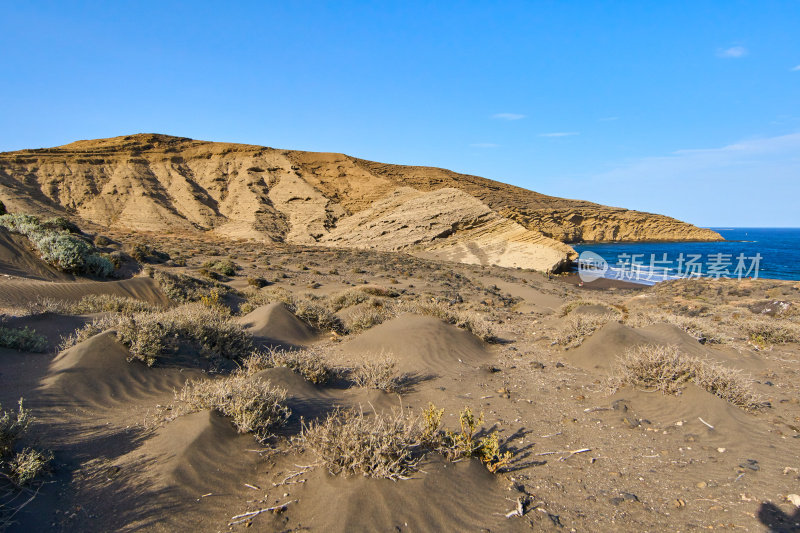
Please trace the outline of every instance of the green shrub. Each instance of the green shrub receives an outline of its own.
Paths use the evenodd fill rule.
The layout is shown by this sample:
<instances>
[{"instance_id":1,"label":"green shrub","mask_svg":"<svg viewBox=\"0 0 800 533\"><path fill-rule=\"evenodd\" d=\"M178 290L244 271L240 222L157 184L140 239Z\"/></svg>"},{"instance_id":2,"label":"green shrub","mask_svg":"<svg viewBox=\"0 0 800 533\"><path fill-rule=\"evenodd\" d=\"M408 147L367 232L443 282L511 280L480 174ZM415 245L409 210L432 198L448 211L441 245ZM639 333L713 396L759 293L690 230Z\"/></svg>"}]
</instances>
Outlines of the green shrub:
<instances>
[{"instance_id":1,"label":"green shrub","mask_svg":"<svg viewBox=\"0 0 800 533\"><path fill-rule=\"evenodd\" d=\"M203 267L209 270L225 276L235 276L238 269L239 269L238 265L229 259L223 259L218 261L210 261L203 264Z\"/></svg>"},{"instance_id":2,"label":"green shrub","mask_svg":"<svg viewBox=\"0 0 800 533\"><path fill-rule=\"evenodd\" d=\"M33 330L26 327L22 328L11 328L0 326L0 347L4 347L27 352L45 352L47 348L47 339Z\"/></svg>"},{"instance_id":3,"label":"green shrub","mask_svg":"<svg viewBox=\"0 0 800 533\"><path fill-rule=\"evenodd\" d=\"M0 215L0 225L10 231L21 234L27 237L44 261L65 272L102 277L106 277L113 272L114 267L109 260L97 254L96 249L91 245L62 227L69 222L56 224L40 223L39 218L29 215L7 215Z\"/></svg>"}]
</instances>

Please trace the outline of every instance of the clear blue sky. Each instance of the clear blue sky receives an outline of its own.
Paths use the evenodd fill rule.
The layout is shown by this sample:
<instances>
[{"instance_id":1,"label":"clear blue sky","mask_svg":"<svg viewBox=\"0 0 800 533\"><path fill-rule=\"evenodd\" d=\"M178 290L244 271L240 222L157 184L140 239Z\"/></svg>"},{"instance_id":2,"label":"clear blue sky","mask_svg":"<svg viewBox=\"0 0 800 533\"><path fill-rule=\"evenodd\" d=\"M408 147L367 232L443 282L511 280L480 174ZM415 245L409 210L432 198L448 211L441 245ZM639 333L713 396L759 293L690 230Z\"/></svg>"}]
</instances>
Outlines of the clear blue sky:
<instances>
[{"instance_id":1,"label":"clear blue sky","mask_svg":"<svg viewBox=\"0 0 800 533\"><path fill-rule=\"evenodd\" d=\"M0 151L59 145L75 140L145 132L318 151L335 151L383 162L439 166L496 179L546 193L671 215L704 226L800 226L800 5L797 1L587 2L214 2L104 2L7 2L0 18Z\"/></svg>"}]
</instances>

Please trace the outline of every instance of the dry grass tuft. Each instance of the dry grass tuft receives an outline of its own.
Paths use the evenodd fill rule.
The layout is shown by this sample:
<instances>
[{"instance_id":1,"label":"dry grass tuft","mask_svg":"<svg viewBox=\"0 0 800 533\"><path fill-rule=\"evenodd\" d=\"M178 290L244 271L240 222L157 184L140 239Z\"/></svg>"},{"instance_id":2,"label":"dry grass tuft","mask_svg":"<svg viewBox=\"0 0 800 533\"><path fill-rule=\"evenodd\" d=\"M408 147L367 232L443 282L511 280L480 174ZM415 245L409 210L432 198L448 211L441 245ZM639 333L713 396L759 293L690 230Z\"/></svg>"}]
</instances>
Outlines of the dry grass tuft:
<instances>
[{"instance_id":1,"label":"dry grass tuft","mask_svg":"<svg viewBox=\"0 0 800 533\"><path fill-rule=\"evenodd\" d=\"M346 331L351 334L361 332L380 324L394 316L394 311L391 307L384 305L382 301L375 298L368 300L365 306L352 312L345 322Z\"/></svg>"},{"instance_id":2,"label":"dry grass tuft","mask_svg":"<svg viewBox=\"0 0 800 533\"><path fill-rule=\"evenodd\" d=\"M680 352L676 346L641 345L628 350L620 359L613 381L617 386L626 384L658 390L670 394L676 394L686 383L693 383L703 389L735 405L748 410L757 410L765 405L752 388L752 381L737 370L725 367L717 363L686 355Z\"/></svg>"},{"instance_id":3,"label":"dry grass tuft","mask_svg":"<svg viewBox=\"0 0 800 533\"><path fill-rule=\"evenodd\" d=\"M586 338L607 323L618 318L618 316L613 314L599 315L590 315L568 315L561 326L556 332L553 342L567 348L572 348L580 346Z\"/></svg>"},{"instance_id":4,"label":"dry grass tuft","mask_svg":"<svg viewBox=\"0 0 800 533\"><path fill-rule=\"evenodd\" d=\"M622 317L625 313L625 311L619 307L598 300L576 299L578 300L573 300L564 304L558 309L557 316L562 317L566 316L579 307L586 306L601 306L607 309L609 314L618 314Z\"/></svg>"},{"instance_id":5,"label":"dry grass tuft","mask_svg":"<svg viewBox=\"0 0 800 533\"><path fill-rule=\"evenodd\" d=\"M33 419L28 411L23 406L23 400L20 398L17 411L4 411L0 405L0 474L8 479L18 486L28 484L45 471L52 457L52 453L39 451L28 447L15 453L15 446L27 431Z\"/></svg>"},{"instance_id":6,"label":"dry grass tuft","mask_svg":"<svg viewBox=\"0 0 800 533\"><path fill-rule=\"evenodd\" d=\"M181 391L175 393L175 397L178 404L178 412L192 412L204 409L212 409L225 416L230 417L240 433L252 433L262 442L272 434L272 430L285 424L292 413L285 403L286 390L271 386L270 382L239 374L222 378L187 382Z\"/></svg>"}]
</instances>

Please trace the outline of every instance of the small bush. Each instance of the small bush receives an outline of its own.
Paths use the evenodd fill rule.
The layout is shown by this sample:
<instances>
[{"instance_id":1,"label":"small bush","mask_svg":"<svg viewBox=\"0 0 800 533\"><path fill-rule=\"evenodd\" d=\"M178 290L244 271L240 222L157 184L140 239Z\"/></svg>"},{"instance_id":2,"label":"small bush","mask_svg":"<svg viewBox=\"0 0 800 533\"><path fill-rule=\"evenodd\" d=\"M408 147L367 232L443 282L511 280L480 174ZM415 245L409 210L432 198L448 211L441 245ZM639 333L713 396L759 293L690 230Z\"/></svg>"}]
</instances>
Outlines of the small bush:
<instances>
[{"instance_id":1,"label":"small bush","mask_svg":"<svg viewBox=\"0 0 800 533\"><path fill-rule=\"evenodd\" d=\"M352 312L345 322L345 326L348 333L357 333L371 328L382 323L392 317L394 313L391 309L381 304L380 301L376 301L377 305L370 305Z\"/></svg>"},{"instance_id":2,"label":"small bush","mask_svg":"<svg viewBox=\"0 0 800 533\"><path fill-rule=\"evenodd\" d=\"M32 420L29 411L24 408L22 398L18 403L18 407L17 411L6 411L2 409L2 405L0 405L0 460L11 455L15 444L28 428Z\"/></svg>"},{"instance_id":3,"label":"small bush","mask_svg":"<svg viewBox=\"0 0 800 533\"><path fill-rule=\"evenodd\" d=\"M28 448L18 452L14 451L17 442L24 436L33 420L28 410L24 409L22 400L20 398L17 411L4 411L0 405L0 474L5 476L18 485L27 484L44 471L47 465L52 458L52 454L42 452Z\"/></svg>"},{"instance_id":4,"label":"small bush","mask_svg":"<svg viewBox=\"0 0 800 533\"><path fill-rule=\"evenodd\" d=\"M395 297L399 294L394 291L376 286L368 285L359 287L348 289L333 295L328 298L328 305L333 312L365 302L369 300L371 296L384 297L382 298Z\"/></svg>"},{"instance_id":5,"label":"small bush","mask_svg":"<svg viewBox=\"0 0 800 533\"><path fill-rule=\"evenodd\" d=\"M617 386L626 384L658 390L670 394L675 394L686 384L691 382L709 392L733 404L748 410L756 410L763 406L763 402L753 390L751 380L743 376L740 371L728 368L716 363L685 355L674 346L642 345L628 350L619 360L614 381Z\"/></svg>"},{"instance_id":6,"label":"small bush","mask_svg":"<svg viewBox=\"0 0 800 533\"><path fill-rule=\"evenodd\" d=\"M158 283L161 289L170 300L177 303L199 302L204 297L211 297L214 291L221 295L227 294L231 290L224 285L196 278L182 274L174 274L159 270L154 270L151 275Z\"/></svg>"},{"instance_id":7,"label":"small bush","mask_svg":"<svg viewBox=\"0 0 800 533\"><path fill-rule=\"evenodd\" d=\"M119 325L121 318L119 315L111 315L94 319L93 321L76 330L68 336L62 337L58 347L59 351L63 351L73 346L105 331L115 328Z\"/></svg>"},{"instance_id":8,"label":"small bush","mask_svg":"<svg viewBox=\"0 0 800 533\"><path fill-rule=\"evenodd\" d=\"M224 260L206 262L203 267L207 269L218 273L225 276L235 276L238 269L239 269L238 265L229 259L222 259Z\"/></svg>"},{"instance_id":9,"label":"small bush","mask_svg":"<svg viewBox=\"0 0 800 533\"><path fill-rule=\"evenodd\" d=\"M224 378L187 382L181 391L175 394L180 410L194 411L211 408L224 416L230 417L240 433L253 433L257 439L263 441L271 435L272 430L285 424L291 414L290 409L285 405L286 391L272 386L270 382L241 375L232 375Z\"/></svg>"},{"instance_id":10,"label":"small bush","mask_svg":"<svg viewBox=\"0 0 800 533\"><path fill-rule=\"evenodd\" d=\"M341 320L323 304L317 301L307 297L294 298L288 308L299 318L317 330L324 330L333 331L339 333L345 333L345 327Z\"/></svg>"},{"instance_id":11,"label":"small bush","mask_svg":"<svg viewBox=\"0 0 800 533\"><path fill-rule=\"evenodd\" d=\"M26 352L45 352L47 348L47 339L33 330L26 327L22 328L12 328L0 326L0 347L4 347Z\"/></svg>"},{"instance_id":12,"label":"small bush","mask_svg":"<svg viewBox=\"0 0 800 533\"><path fill-rule=\"evenodd\" d=\"M377 389L386 392L400 392L403 388L403 378L397 375L397 362L389 357L384 357L374 361L368 362L355 367L350 373L350 378L354 385L358 387Z\"/></svg>"},{"instance_id":13,"label":"small bush","mask_svg":"<svg viewBox=\"0 0 800 533\"><path fill-rule=\"evenodd\" d=\"M93 240L94 244L97 246L105 247L110 245L112 242L108 237L101 235L96 235Z\"/></svg>"},{"instance_id":14,"label":"small bush","mask_svg":"<svg viewBox=\"0 0 800 533\"><path fill-rule=\"evenodd\" d=\"M53 457L52 452L45 452L29 448L25 448L15 454L8 464L11 478L19 485L25 485L41 475L47 468Z\"/></svg>"},{"instance_id":15,"label":"small bush","mask_svg":"<svg viewBox=\"0 0 800 533\"><path fill-rule=\"evenodd\" d=\"M253 352L242 362L242 368L245 375L251 375L264 369L279 367L286 367L301 375L308 381L318 385L327 383L331 380L335 373L334 369L328 364L325 358L318 348L313 347L304 350L294 351L275 349Z\"/></svg>"},{"instance_id":16,"label":"small bush","mask_svg":"<svg viewBox=\"0 0 800 533\"><path fill-rule=\"evenodd\" d=\"M605 315L568 315L563 324L556 333L554 339L555 343L568 348L580 346L583 342L585 338L610 321L616 318L612 313Z\"/></svg>"},{"instance_id":17,"label":"small bush","mask_svg":"<svg viewBox=\"0 0 800 533\"><path fill-rule=\"evenodd\" d=\"M268 285L269 283L265 278L261 277L249 277L247 280L248 286L258 288L256 289L262 288Z\"/></svg>"},{"instance_id":18,"label":"small bush","mask_svg":"<svg viewBox=\"0 0 800 533\"><path fill-rule=\"evenodd\" d=\"M168 253L160 251L150 245L141 242L132 244L129 249L128 252L133 259L140 263L149 262L162 263L171 259Z\"/></svg>"}]
</instances>

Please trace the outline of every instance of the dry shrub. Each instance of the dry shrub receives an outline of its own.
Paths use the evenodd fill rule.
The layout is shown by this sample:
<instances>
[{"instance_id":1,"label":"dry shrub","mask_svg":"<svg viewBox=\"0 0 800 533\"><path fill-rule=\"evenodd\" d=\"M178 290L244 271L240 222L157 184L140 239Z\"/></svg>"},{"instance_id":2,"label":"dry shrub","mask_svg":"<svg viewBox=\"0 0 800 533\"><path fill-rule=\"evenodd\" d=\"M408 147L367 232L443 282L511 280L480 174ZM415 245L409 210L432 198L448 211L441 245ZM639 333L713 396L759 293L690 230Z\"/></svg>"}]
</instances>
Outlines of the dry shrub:
<instances>
[{"instance_id":1,"label":"dry shrub","mask_svg":"<svg viewBox=\"0 0 800 533\"><path fill-rule=\"evenodd\" d=\"M345 322L345 326L348 333L357 333L371 328L384 322L394 316L394 312L392 308L385 306L380 300L374 299L368 301L367 306L357 309L351 313Z\"/></svg>"},{"instance_id":2,"label":"dry shrub","mask_svg":"<svg viewBox=\"0 0 800 533\"><path fill-rule=\"evenodd\" d=\"M597 300L578 299L565 303L558 309L557 316L562 317L566 316L579 307L586 306L601 306L607 309L609 314L616 314L623 315L624 313L621 309L613 305Z\"/></svg>"},{"instance_id":3,"label":"dry shrub","mask_svg":"<svg viewBox=\"0 0 800 533\"><path fill-rule=\"evenodd\" d=\"M16 484L21 485L28 484L47 470L50 462L53 458L53 454L48 451L42 451L27 447L21 451L16 453L8 463L9 475Z\"/></svg>"},{"instance_id":4,"label":"dry shrub","mask_svg":"<svg viewBox=\"0 0 800 533\"><path fill-rule=\"evenodd\" d=\"M347 289L333 295L328 298L328 306L333 312L362 303L369 300L373 296L385 298L395 297L399 294L395 291L378 286L372 285L366 285Z\"/></svg>"},{"instance_id":5,"label":"dry shrub","mask_svg":"<svg viewBox=\"0 0 800 533\"><path fill-rule=\"evenodd\" d=\"M730 342L732 339L720 332L721 326L706 318L702 317L690 317L678 315L663 311L652 311L642 312L641 311L629 315L625 322L628 326L639 328L659 323L673 324L702 343L716 344Z\"/></svg>"},{"instance_id":6,"label":"dry shrub","mask_svg":"<svg viewBox=\"0 0 800 533\"><path fill-rule=\"evenodd\" d=\"M28 410L23 407L23 400L19 399L17 411L4 411L0 405L0 475L5 476L17 485L23 485L32 481L44 471L52 458L52 454L25 447L22 451L15 452L14 449L20 438L24 436L33 420Z\"/></svg>"},{"instance_id":7,"label":"dry shrub","mask_svg":"<svg viewBox=\"0 0 800 533\"><path fill-rule=\"evenodd\" d=\"M336 410L324 420L304 424L298 442L304 448L309 449L318 457L332 475L349 475L360 474L367 477L393 479L407 479L415 470L421 456L420 430L417 421L398 410L390 415L379 415L365 416L362 410Z\"/></svg>"},{"instance_id":8,"label":"dry shrub","mask_svg":"<svg viewBox=\"0 0 800 533\"><path fill-rule=\"evenodd\" d=\"M64 350L97 334L112 329L116 330L116 336L130 351L133 359L139 359L151 367L160 356L173 352L184 346L199 350L204 357L215 358L240 359L247 356L252 349L252 338L235 322L229 316L203 304L193 303L160 312L146 312L129 315L112 315L97 319L62 340L59 349Z\"/></svg>"},{"instance_id":9,"label":"dry shrub","mask_svg":"<svg viewBox=\"0 0 800 533\"><path fill-rule=\"evenodd\" d=\"M121 318L119 315L110 315L97 318L91 322L76 330L72 334L62 337L58 347L59 351L63 351L73 346L107 330L115 328L119 325Z\"/></svg>"},{"instance_id":10,"label":"dry shrub","mask_svg":"<svg viewBox=\"0 0 800 533\"><path fill-rule=\"evenodd\" d=\"M289 308L296 316L317 330L328 331L333 331L341 334L345 333L344 323L329 309L322 302L307 296L295 297Z\"/></svg>"},{"instance_id":11,"label":"dry shrub","mask_svg":"<svg viewBox=\"0 0 800 533\"><path fill-rule=\"evenodd\" d=\"M30 314L49 312L61 314L86 314L106 312L129 314L159 310L159 307L137 299L105 294L84 295L78 302L72 302L50 298L40 298L28 304L28 310Z\"/></svg>"},{"instance_id":12,"label":"dry shrub","mask_svg":"<svg viewBox=\"0 0 800 533\"><path fill-rule=\"evenodd\" d=\"M327 362L320 349L316 347L312 347L303 350L295 351L276 349L271 349L264 351L255 351L242 361L242 374L249 376L266 369L278 367L286 367L301 375L308 381L315 384L324 384L330 381L335 374L334 370Z\"/></svg>"},{"instance_id":13,"label":"dry shrub","mask_svg":"<svg viewBox=\"0 0 800 533\"><path fill-rule=\"evenodd\" d=\"M176 401L178 405L178 412L191 412L207 409L212 409L224 416L230 417L240 433L253 433L258 439L263 441L271 435L272 430L285 424L292 413L285 403L286 393L284 389L274 387L267 381L238 374L222 378L187 382L181 391L176 392Z\"/></svg>"},{"instance_id":14,"label":"dry shrub","mask_svg":"<svg viewBox=\"0 0 800 533\"><path fill-rule=\"evenodd\" d=\"M170 273L160 270L153 270L151 273L152 277L158 282L161 289L168 298L172 301L178 303L198 302L204 297L209 297L214 290L219 294L224 295L232 291L231 289L222 284L196 278L182 274L176 274Z\"/></svg>"},{"instance_id":15,"label":"dry shrub","mask_svg":"<svg viewBox=\"0 0 800 533\"><path fill-rule=\"evenodd\" d=\"M158 357L171 351L176 351L183 343L200 350L203 356L214 358L238 359L246 357L252 349L252 339L237 322L232 321L230 317L207 305L196 304L188 304L159 313L141 313L127 317L122 317L116 327L118 339L129 348L133 358L141 360L149 365L153 365Z\"/></svg>"},{"instance_id":16,"label":"dry shrub","mask_svg":"<svg viewBox=\"0 0 800 533\"><path fill-rule=\"evenodd\" d=\"M465 458L477 457L493 473L508 465L512 457L510 452L501 452L498 433L494 432L484 437L478 437L478 428L482 422L482 415L476 418L468 407L459 416L461 430L455 432L441 429L441 422L445 410L437 410L432 403L423 413L422 419L408 415L399 410L386 414L375 413L368 416L361 410L336 410L324 420L304 424L301 434L295 441L300 447L309 449L319 457L330 473L346 475L361 474L367 477L386 478L394 480L405 479L414 472L421 458L429 451L435 451L453 461Z\"/></svg>"},{"instance_id":17,"label":"dry shrub","mask_svg":"<svg viewBox=\"0 0 800 533\"><path fill-rule=\"evenodd\" d=\"M739 325L743 330L750 342L758 347L762 348L770 345L779 344L783 344L791 342L800 342L800 325L784 319L768 318L754 318L741 321Z\"/></svg>"},{"instance_id":18,"label":"dry shrub","mask_svg":"<svg viewBox=\"0 0 800 533\"><path fill-rule=\"evenodd\" d=\"M757 410L765 404L752 389L752 381L738 370L725 367L715 362L685 355L675 346L641 345L628 350L621 358L613 380L618 385L628 384L658 390L670 394L676 394L686 383L691 383L735 405L748 410Z\"/></svg>"},{"instance_id":19,"label":"dry shrub","mask_svg":"<svg viewBox=\"0 0 800 533\"><path fill-rule=\"evenodd\" d=\"M392 393L401 392L404 388L404 376L397 375L397 362L390 357L385 356L376 360L361 364L352 369L349 376L353 384L358 387L376 389Z\"/></svg>"},{"instance_id":20,"label":"dry shrub","mask_svg":"<svg viewBox=\"0 0 800 533\"><path fill-rule=\"evenodd\" d=\"M8 348L26 352L45 352L47 349L47 339L34 330L26 327L22 328L13 328L0 326L0 347Z\"/></svg>"},{"instance_id":21,"label":"dry shrub","mask_svg":"<svg viewBox=\"0 0 800 533\"><path fill-rule=\"evenodd\" d=\"M555 333L554 342L567 348L573 348L581 345L587 336L591 335L595 331L607 323L617 318L615 314L595 315L573 315L567 316L562 325Z\"/></svg>"}]
</instances>

